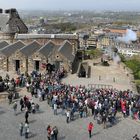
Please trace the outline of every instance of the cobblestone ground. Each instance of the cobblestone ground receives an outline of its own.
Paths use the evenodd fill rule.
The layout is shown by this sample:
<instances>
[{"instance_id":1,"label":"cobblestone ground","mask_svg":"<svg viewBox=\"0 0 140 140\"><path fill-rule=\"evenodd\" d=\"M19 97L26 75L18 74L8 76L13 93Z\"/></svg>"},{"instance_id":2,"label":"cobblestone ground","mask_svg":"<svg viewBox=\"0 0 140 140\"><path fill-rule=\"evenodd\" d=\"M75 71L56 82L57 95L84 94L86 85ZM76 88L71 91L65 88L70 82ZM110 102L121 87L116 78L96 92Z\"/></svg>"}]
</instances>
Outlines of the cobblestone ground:
<instances>
[{"instance_id":1,"label":"cobblestone ground","mask_svg":"<svg viewBox=\"0 0 140 140\"><path fill-rule=\"evenodd\" d=\"M47 138L46 128L48 124L52 125L53 126L58 126L59 132L58 140L88 140L87 125L91 120L94 124L94 129L93 131L91 140L131 140L133 135L134 136L137 132L138 135L140 135L140 123L130 119L131 118L127 118L123 119L121 115L117 115L117 122L114 126L110 127L109 128L109 123L107 129L103 129L102 125L98 125L93 119L92 117L84 118L78 118L78 115L76 120L71 122L68 124L66 124L66 117L61 115L61 110L58 110L58 115L54 117L52 109L48 106L47 101L41 102L37 100L39 99L33 98L34 101L40 105L40 113L32 114L30 114L29 119L30 134L29 139L32 140L46 140ZM18 104L18 112L17 110L18 115L16 117L14 114L12 107L12 105L8 106L8 101L7 101L0 103L0 140L25 140L24 136L20 137L19 134L19 123L25 121L24 118L24 113L25 112L21 113L19 107L19 101ZM21 95L26 94L30 97L29 93L28 93L24 90L25 91L21 91Z\"/></svg>"}]
</instances>

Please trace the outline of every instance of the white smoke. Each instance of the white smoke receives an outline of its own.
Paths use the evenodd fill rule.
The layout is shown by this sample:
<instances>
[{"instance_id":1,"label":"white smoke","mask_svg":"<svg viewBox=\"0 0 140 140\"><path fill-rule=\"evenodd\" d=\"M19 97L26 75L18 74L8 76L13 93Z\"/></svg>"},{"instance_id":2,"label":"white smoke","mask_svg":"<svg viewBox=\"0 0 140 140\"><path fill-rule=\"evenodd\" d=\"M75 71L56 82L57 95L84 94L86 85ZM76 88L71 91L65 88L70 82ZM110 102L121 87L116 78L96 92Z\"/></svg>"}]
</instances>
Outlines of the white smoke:
<instances>
[{"instance_id":1,"label":"white smoke","mask_svg":"<svg viewBox=\"0 0 140 140\"><path fill-rule=\"evenodd\" d=\"M127 29L126 32L127 33L122 36L124 37L118 37L117 40L127 43L130 43L132 41L136 41L137 40L137 36L136 32L132 31L131 29Z\"/></svg>"},{"instance_id":2,"label":"white smoke","mask_svg":"<svg viewBox=\"0 0 140 140\"><path fill-rule=\"evenodd\" d=\"M118 64L121 62L121 59L117 53L114 57L113 55L113 61Z\"/></svg>"}]
</instances>

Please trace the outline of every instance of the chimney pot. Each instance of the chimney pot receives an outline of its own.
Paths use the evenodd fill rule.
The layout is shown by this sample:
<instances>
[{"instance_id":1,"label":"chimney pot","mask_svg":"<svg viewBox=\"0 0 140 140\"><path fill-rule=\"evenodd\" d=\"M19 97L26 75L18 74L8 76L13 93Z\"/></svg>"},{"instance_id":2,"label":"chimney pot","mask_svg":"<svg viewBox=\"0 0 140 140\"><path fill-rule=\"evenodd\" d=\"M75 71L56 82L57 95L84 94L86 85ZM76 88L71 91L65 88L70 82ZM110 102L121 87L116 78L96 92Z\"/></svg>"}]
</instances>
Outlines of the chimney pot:
<instances>
[{"instance_id":1,"label":"chimney pot","mask_svg":"<svg viewBox=\"0 0 140 140\"><path fill-rule=\"evenodd\" d=\"M10 12L9 8L8 10L7 8L5 11L6 14L9 14Z\"/></svg>"},{"instance_id":2,"label":"chimney pot","mask_svg":"<svg viewBox=\"0 0 140 140\"><path fill-rule=\"evenodd\" d=\"M3 9L0 8L0 13L3 13Z\"/></svg>"},{"instance_id":3,"label":"chimney pot","mask_svg":"<svg viewBox=\"0 0 140 140\"><path fill-rule=\"evenodd\" d=\"M11 13L14 13L18 11L14 8L12 8L10 9Z\"/></svg>"}]
</instances>

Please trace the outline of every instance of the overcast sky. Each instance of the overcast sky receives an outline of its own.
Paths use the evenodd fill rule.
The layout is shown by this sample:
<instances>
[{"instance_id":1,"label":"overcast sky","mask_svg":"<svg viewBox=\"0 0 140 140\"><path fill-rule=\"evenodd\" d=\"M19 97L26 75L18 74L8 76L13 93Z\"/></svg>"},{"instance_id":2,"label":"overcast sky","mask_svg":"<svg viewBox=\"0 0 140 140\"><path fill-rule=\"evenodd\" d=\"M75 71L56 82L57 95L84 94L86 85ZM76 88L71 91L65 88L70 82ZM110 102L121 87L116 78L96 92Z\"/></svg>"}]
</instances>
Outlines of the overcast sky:
<instances>
[{"instance_id":1,"label":"overcast sky","mask_svg":"<svg viewBox=\"0 0 140 140\"><path fill-rule=\"evenodd\" d=\"M0 7L5 9L8 8L15 8L19 9L40 10L76 10L135 10L140 10L140 0L0 0Z\"/></svg>"}]
</instances>

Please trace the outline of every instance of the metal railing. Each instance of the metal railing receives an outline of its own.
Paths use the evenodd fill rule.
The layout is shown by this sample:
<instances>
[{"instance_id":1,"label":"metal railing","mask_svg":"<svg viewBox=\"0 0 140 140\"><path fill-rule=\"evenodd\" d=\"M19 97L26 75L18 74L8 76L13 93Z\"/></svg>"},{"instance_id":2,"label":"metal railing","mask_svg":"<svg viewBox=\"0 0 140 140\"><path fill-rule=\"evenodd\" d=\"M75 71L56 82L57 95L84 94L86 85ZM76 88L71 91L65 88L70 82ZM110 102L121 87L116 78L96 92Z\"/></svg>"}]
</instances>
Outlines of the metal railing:
<instances>
[{"instance_id":1,"label":"metal railing","mask_svg":"<svg viewBox=\"0 0 140 140\"><path fill-rule=\"evenodd\" d=\"M88 87L91 89L113 89L113 86L111 85L99 84L88 84Z\"/></svg>"}]
</instances>

